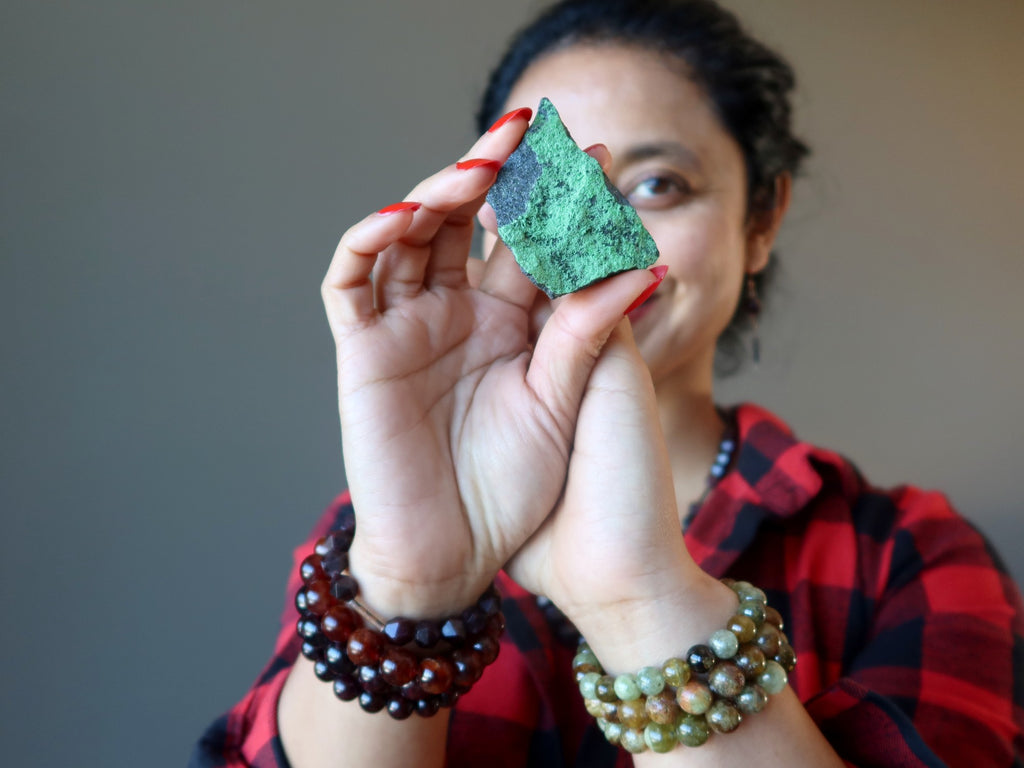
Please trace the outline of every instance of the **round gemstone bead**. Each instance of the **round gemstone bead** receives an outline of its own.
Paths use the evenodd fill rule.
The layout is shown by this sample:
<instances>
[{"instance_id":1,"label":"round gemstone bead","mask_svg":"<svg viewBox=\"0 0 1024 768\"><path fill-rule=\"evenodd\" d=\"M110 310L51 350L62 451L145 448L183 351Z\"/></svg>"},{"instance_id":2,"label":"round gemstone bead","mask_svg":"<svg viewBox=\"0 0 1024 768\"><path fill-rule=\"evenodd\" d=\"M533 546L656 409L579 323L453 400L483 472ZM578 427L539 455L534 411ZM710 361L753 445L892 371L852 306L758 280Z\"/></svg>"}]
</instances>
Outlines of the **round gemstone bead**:
<instances>
[{"instance_id":1,"label":"round gemstone bead","mask_svg":"<svg viewBox=\"0 0 1024 768\"><path fill-rule=\"evenodd\" d=\"M360 695L361 691L361 687L356 678L352 675L341 675L334 680L332 685L334 694L337 698L343 701L352 701Z\"/></svg>"},{"instance_id":2,"label":"round gemstone bead","mask_svg":"<svg viewBox=\"0 0 1024 768\"><path fill-rule=\"evenodd\" d=\"M436 714L440 707L440 701L438 697L432 696L415 700L415 710L418 715L425 718L429 718Z\"/></svg>"},{"instance_id":3,"label":"round gemstone bead","mask_svg":"<svg viewBox=\"0 0 1024 768\"><path fill-rule=\"evenodd\" d=\"M599 662L595 654L590 649L586 649L578 652L574 657L572 663L573 671L583 666L599 666Z\"/></svg>"},{"instance_id":4,"label":"round gemstone bead","mask_svg":"<svg viewBox=\"0 0 1024 768\"><path fill-rule=\"evenodd\" d=\"M321 627L324 634L330 641L346 644L353 632L362 627L363 621L360 615L343 604L333 604L324 614L321 620Z\"/></svg>"},{"instance_id":5,"label":"round gemstone bead","mask_svg":"<svg viewBox=\"0 0 1024 768\"><path fill-rule=\"evenodd\" d=\"M306 586L305 591L305 597L306 611L318 615L322 615L327 609L330 602L330 586L326 580L316 580Z\"/></svg>"},{"instance_id":6,"label":"round gemstone bead","mask_svg":"<svg viewBox=\"0 0 1024 768\"><path fill-rule=\"evenodd\" d=\"M414 703L398 694L389 698L386 706L387 712L393 719L400 720L407 719L412 713L416 707Z\"/></svg>"},{"instance_id":7,"label":"round gemstone bead","mask_svg":"<svg viewBox=\"0 0 1024 768\"><path fill-rule=\"evenodd\" d=\"M354 674L356 667L347 656L341 646L334 644L330 644L324 650L323 659L330 667L335 674Z\"/></svg>"},{"instance_id":8,"label":"round gemstone bead","mask_svg":"<svg viewBox=\"0 0 1024 768\"><path fill-rule=\"evenodd\" d=\"M601 676L595 672L589 672L584 674L579 683L580 692L584 699L597 699L596 689L596 685Z\"/></svg>"},{"instance_id":9,"label":"round gemstone bead","mask_svg":"<svg viewBox=\"0 0 1024 768\"><path fill-rule=\"evenodd\" d=\"M753 621L756 626L763 624L765 620L765 607L763 603L752 601L743 601L740 606L737 613L748 617Z\"/></svg>"},{"instance_id":10,"label":"round gemstone bead","mask_svg":"<svg viewBox=\"0 0 1024 768\"><path fill-rule=\"evenodd\" d=\"M455 673L454 666L447 658L426 658L421 662L418 682L425 693L438 695L447 693L451 687Z\"/></svg>"},{"instance_id":11,"label":"round gemstone bead","mask_svg":"<svg viewBox=\"0 0 1024 768\"><path fill-rule=\"evenodd\" d=\"M604 702L614 702L619 700L614 687L615 679L608 675L603 675L595 682L595 692L598 699Z\"/></svg>"},{"instance_id":12,"label":"round gemstone bead","mask_svg":"<svg viewBox=\"0 0 1024 768\"><path fill-rule=\"evenodd\" d=\"M659 753L667 753L676 747L676 739L675 730L672 725L656 723L649 723L644 730L644 737L646 745L654 752Z\"/></svg>"},{"instance_id":13,"label":"round gemstone bead","mask_svg":"<svg viewBox=\"0 0 1024 768\"><path fill-rule=\"evenodd\" d=\"M691 647L687 652L687 661L693 673L700 674L705 674L712 669L718 660L713 651L708 645L700 644Z\"/></svg>"},{"instance_id":14,"label":"round gemstone bead","mask_svg":"<svg viewBox=\"0 0 1024 768\"><path fill-rule=\"evenodd\" d=\"M690 680L691 674L691 670L688 663L682 659L674 657L666 661L662 667L662 673L667 684L673 687L678 688L684 685Z\"/></svg>"},{"instance_id":15,"label":"round gemstone bead","mask_svg":"<svg viewBox=\"0 0 1024 768\"><path fill-rule=\"evenodd\" d=\"M484 667L480 654L470 649L458 649L451 655L455 670L454 684L459 687L469 688L481 677Z\"/></svg>"},{"instance_id":16,"label":"round gemstone bead","mask_svg":"<svg viewBox=\"0 0 1024 768\"><path fill-rule=\"evenodd\" d=\"M739 710L732 703L722 700L718 700L713 703L706 713L705 718L710 728L716 732L721 733L728 733L735 730L740 724L742 716Z\"/></svg>"},{"instance_id":17,"label":"round gemstone bead","mask_svg":"<svg viewBox=\"0 0 1024 768\"><path fill-rule=\"evenodd\" d=\"M636 682L642 694L646 696L653 696L661 693L665 686L665 678L661 671L658 667L648 666L640 669L635 676Z\"/></svg>"},{"instance_id":18,"label":"round gemstone bead","mask_svg":"<svg viewBox=\"0 0 1024 768\"><path fill-rule=\"evenodd\" d=\"M300 577L304 584L308 584L324 578L324 572L321 566L321 558L317 555L313 554L305 558L300 565Z\"/></svg>"},{"instance_id":19,"label":"round gemstone bead","mask_svg":"<svg viewBox=\"0 0 1024 768\"><path fill-rule=\"evenodd\" d=\"M364 691L374 694L385 694L390 693L391 687L383 679L377 666L368 665L358 667L356 675Z\"/></svg>"},{"instance_id":20,"label":"round gemstone bead","mask_svg":"<svg viewBox=\"0 0 1024 768\"><path fill-rule=\"evenodd\" d=\"M640 729L644 728L649 721L644 702L640 700L633 700L620 702L617 706L618 719L626 728Z\"/></svg>"},{"instance_id":21,"label":"round gemstone bead","mask_svg":"<svg viewBox=\"0 0 1024 768\"><path fill-rule=\"evenodd\" d=\"M360 705L364 711L371 713L379 712L387 703L387 698L380 694L371 693L367 691L363 691L359 696L358 700Z\"/></svg>"},{"instance_id":22,"label":"round gemstone bead","mask_svg":"<svg viewBox=\"0 0 1024 768\"><path fill-rule=\"evenodd\" d=\"M782 691L788 680L787 675L783 667L773 660L769 660L766 664L765 670L758 678L758 683L768 695L774 695Z\"/></svg>"},{"instance_id":23,"label":"round gemstone bead","mask_svg":"<svg viewBox=\"0 0 1024 768\"><path fill-rule=\"evenodd\" d=\"M491 637L485 636L476 640L472 645L472 649L480 654L482 661L484 665L489 665L494 662L498 655L500 648L499 642Z\"/></svg>"},{"instance_id":24,"label":"round gemstone bead","mask_svg":"<svg viewBox=\"0 0 1024 768\"><path fill-rule=\"evenodd\" d=\"M741 601L750 601L759 602L766 605L767 601L766 594L760 589L745 581L737 581L732 587L734 592L738 595Z\"/></svg>"},{"instance_id":25,"label":"round gemstone bead","mask_svg":"<svg viewBox=\"0 0 1024 768\"><path fill-rule=\"evenodd\" d=\"M645 751L647 747L643 730L637 730L628 728L623 730L618 743L628 752L635 754L641 753Z\"/></svg>"},{"instance_id":26,"label":"round gemstone bead","mask_svg":"<svg viewBox=\"0 0 1024 768\"><path fill-rule=\"evenodd\" d=\"M767 703L768 698L766 692L757 684L746 686L740 694L735 698L737 708L744 714L754 714L763 710Z\"/></svg>"},{"instance_id":27,"label":"round gemstone bead","mask_svg":"<svg viewBox=\"0 0 1024 768\"><path fill-rule=\"evenodd\" d=\"M740 614L735 614L727 623L726 628L733 633L741 644L751 642L755 638L757 629L756 625L750 617Z\"/></svg>"},{"instance_id":28,"label":"round gemstone bead","mask_svg":"<svg viewBox=\"0 0 1024 768\"><path fill-rule=\"evenodd\" d=\"M782 616L775 608L766 605L766 614L765 621L781 630L784 629L784 622Z\"/></svg>"},{"instance_id":29,"label":"round gemstone bead","mask_svg":"<svg viewBox=\"0 0 1024 768\"><path fill-rule=\"evenodd\" d=\"M622 724L610 722L602 719L600 722L605 724L602 730L607 740L611 743L616 745L620 743L621 736L624 730Z\"/></svg>"},{"instance_id":30,"label":"round gemstone bead","mask_svg":"<svg viewBox=\"0 0 1024 768\"><path fill-rule=\"evenodd\" d=\"M361 627L353 631L349 637L347 645L347 655L356 665L373 665L378 663L385 642L383 636L379 633L367 627Z\"/></svg>"},{"instance_id":31,"label":"round gemstone bead","mask_svg":"<svg viewBox=\"0 0 1024 768\"><path fill-rule=\"evenodd\" d=\"M774 657L778 652L782 642L782 636L780 630L773 625L766 623L759 628L754 642L762 651L767 657Z\"/></svg>"},{"instance_id":32,"label":"round gemstone bead","mask_svg":"<svg viewBox=\"0 0 1024 768\"><path fill-rule=\"evenodd\" d=\"M724 661L717 665L708 675L708 686L714 693L727 698L735 697L741 692L746 684L745 676L739 666L732 662Z\"/></svg>"},{"instance_id":33,"label":"round gemstone bead","mask_svg":"<svg viewBox=\"0 0 1024 768\"><path fill-rule=\"evenodd\" d=\"M314 664L314 673L317 678L325 682L329 682L333 680L335 676L329 665L324 660L317 660Z\"/></svg>"},{"instance_id":34,"label":"round gemstone bead","mask_svg":"<svg viewBox=\"0 0 1024 768\"><path fill-rule=\"evenodd\" d=\"M297 625L297 629L298 633L303 639L307 643L319 649L323 648L327 644L327 640L321 631L319 622L313 618L299 618Z\"/></svg>"},{"instance_id":35,"label":"round gemstone bead","mask_svg":"<svg viewBox=\"0 0 1024 768\"><path fill-rule=\"evenodd\" d=\"M322 653L321 652L322 649L304 640L301 646L301 653L306 658L315 661L321 658Z\"/></svg>"},{"instance_id":36,"label":"round gemstone bead","mask_svg":"<svg viewBox=\"0 0 1024 768\"><path fill-rule=\"evenodd\" d=\"M796 663L796 656L794 650L791 645L787 643L780 644L779 651L775 654L774 659L787 673L792 671L795 667Z\"/></svg>"},{"instance_id":37,"label":"round gemstone bead","mask_svg":"<svg viewBox=\"0 0 1024 768\"><path fill-rule=\"evenodd\" d=\"M645 704L645 710L650 721L663 724L673 724L682 713L672 690L666 689L658 693L647 697Z\"/></svg>"},{"instance_id":38,"label":"round gemstone bead","mask_svg":"<svg viewBox=\"0 0 1024 768\"><path fill-rule=\"evenodd\" d=\"M686 714L679 721L676 727L676 733L678 741L688 747L697 747L703 745L708 740L709 734L709 728L705 719L703 716Z\"/></svg>"},{"instance_id":39,"label":"round gemstone bead","mask_svg":"<svg viewBox=\"0 0 1024 768\"><path fill-rule=\"evenodd\" d=\"M327 536L319 538L314 547L314 553L322 557L330 552L332 549L328 541L328 537Z\"/></svg>"},{"instance_id":40,"label":"round gemstone bead","mask_svg":"<svg viewBox=\"0 0 1024 768\"><path fill-rule=\"evenodd\" d=\"M708 644L714 652L717 657L721 659L729 659L735 656L739 648L739 642L735 634L726 629L722 629L713 633L710 638Z\"/></svg>"},{"instance_id":41,"label":"round gemstone bead","mask_svg":"<svg viewBox=\"0 0 1024 768\"><path fill-rule=\"evenodd\" d=\"M632 701L640 698L641 692L634 676L629 674L623 674L616 677L613 686L617 697L623 701Z\"/></svg>"},{"instance_id":42,"label":"round gemstone bead","mask_svg":"<svg viewBox=\"0 0 1024 768\"><path fill-rule=\"evenodd\" d=\"M400 647L384 647L380 661L380 671L382 679L390 685L400 687L411 681L416 677L418 670L418 660L411 652Z\"/></svg>"},{"instance_id":43,"label":"round gemstone bead","mask_svg":"<svg viewBox=\"0 0 1024 768\"><path fill-rule=\"evenodd\" d=\"M603 717L605 712L605 703L595 698L584 698L584 706L589 715L599 719Z\"/></svg>"},{"instance_id":44,"label":"round gemstone bead","mask_svg":"<svg viewBox=\"0 0 1024 768\"><path fill-rule=\"evenodd\" d=\"M677 690L677 701L680 707L689 714L700 715L705 713L711 704L713 697L710 687L696 680L692 680Z\"/></svg>"},{"instance_id":45,"label":"round gemstone bead","mask_svg":"<svg viewBox=\"0 0 1024 768\"><path fill-rule=\"evenodd\" d=\"M740 668L747 679L754 679L764 671L766 660L764 653L756 646L752 644L746 644L740 648L733 660Z\"/></svg>"}]
</instances>

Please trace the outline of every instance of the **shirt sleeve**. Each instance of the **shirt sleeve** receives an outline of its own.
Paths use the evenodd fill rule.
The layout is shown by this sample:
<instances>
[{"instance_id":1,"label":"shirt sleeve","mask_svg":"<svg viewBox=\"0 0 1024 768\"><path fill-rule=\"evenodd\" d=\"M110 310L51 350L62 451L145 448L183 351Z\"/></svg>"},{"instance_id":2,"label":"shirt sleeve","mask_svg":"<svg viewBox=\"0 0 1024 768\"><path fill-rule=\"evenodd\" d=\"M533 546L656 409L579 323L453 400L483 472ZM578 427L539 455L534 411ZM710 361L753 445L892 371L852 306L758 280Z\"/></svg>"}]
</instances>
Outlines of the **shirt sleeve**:
<instances>
[{"instance_id":1,"label":"shirt sleeve","mask_svg":"<svg viewBox=\"0 0 1024 768\"><path fill-rule=\"evenodd\" d=\"M293 552L293 567L290 572L280 630L271 659L250 690L241 701L210 725L195 746L188 764L190 768L290 768L280 740L277 722L277 704L286 679L299 653L301 644L295 630L298 613L292 598L299 587L298 565L311 551L317 539L331 529L340 512L350 504L349 493L345 492L336 498L318 522L308 540Z\"/></svg>"},{"instance_id":2,"label":"shirt sleeve","mask_svg":"<svg viewBox=\"0 0 1024 768\"><path fill-rule=\"evenodd\" d=\"M877 574L870 581L879 584L878 593L865 603L874 611L869 638L852 657L842 678L806 702L806 708L848 766L956 766L1020 768L1024 763L1024 615L1020 594L996 554L980 534L952 511L942 495L909 489L896 495L900 518L883 543Z\"/></svg>"}]
</instances>

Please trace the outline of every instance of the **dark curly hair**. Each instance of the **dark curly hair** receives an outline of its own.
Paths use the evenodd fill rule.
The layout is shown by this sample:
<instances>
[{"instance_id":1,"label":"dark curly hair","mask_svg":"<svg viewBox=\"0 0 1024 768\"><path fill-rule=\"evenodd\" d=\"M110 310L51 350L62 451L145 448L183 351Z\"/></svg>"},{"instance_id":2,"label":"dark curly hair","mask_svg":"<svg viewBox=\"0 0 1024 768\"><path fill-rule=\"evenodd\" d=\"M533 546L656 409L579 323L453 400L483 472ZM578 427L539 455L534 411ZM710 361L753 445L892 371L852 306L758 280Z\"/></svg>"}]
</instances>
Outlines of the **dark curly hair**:
<instances>
[{"instance_id":1,"label":"dark curly hair","mask_svg":"<svg viewBox=\"0 0 1024 768\"><path fill-rule=\"evenodd\" d=\"M772 209L776 202L776 180L782 173L797 175L810 148L793 133L790 96L795 84L794 71L783 58L749 35L733 14L711 0L563 0L550 7L515 36L505 54L491 74L475 119L481 134L499 116L512 88L530 65L545 54L579 43L624 43L673 55L684 63L686 74L703 89L726 129L737 142L744 157L747 180L747 216ZM747 322L741 301L719 343L720 356L735 360L742 330ZM778 266L774 253L767 268L753 278L762 298Z\"/></svg>"}]
</instances>

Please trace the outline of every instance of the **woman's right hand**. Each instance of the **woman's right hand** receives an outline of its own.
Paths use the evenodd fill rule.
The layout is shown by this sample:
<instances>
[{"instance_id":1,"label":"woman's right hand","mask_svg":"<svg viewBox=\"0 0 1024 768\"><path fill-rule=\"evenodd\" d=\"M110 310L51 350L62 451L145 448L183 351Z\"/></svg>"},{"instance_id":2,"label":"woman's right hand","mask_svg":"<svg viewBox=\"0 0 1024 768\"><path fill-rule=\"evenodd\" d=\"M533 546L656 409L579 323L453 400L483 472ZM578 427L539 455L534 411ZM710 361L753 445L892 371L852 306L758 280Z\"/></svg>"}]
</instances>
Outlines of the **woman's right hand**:
<instances>
[{"instance_id":1,"label":"woman's right hand","mask_svg":"<svg viewBox=\"0 0 1024 768\"><path fill-rule=\"evenodd\" d=\"M345 465L359 524L349 559L366 605L385 615L440 616L470 605L554 507L562 491L582 394L598 353L627 306L654 278L645 270L625 273L561 300L536 339L530 337L530 313L538 294L500 241L492 252L478 287L469 285L467 266L475 216L498 169L522 138L528 115L519 115L483 136L466 156L496 162L468 167L450 166L419 184L406 198L421 207L374 214L352 227L341 239L322 289L337 352L340 415Z\"/></svg>"}]
</instances>

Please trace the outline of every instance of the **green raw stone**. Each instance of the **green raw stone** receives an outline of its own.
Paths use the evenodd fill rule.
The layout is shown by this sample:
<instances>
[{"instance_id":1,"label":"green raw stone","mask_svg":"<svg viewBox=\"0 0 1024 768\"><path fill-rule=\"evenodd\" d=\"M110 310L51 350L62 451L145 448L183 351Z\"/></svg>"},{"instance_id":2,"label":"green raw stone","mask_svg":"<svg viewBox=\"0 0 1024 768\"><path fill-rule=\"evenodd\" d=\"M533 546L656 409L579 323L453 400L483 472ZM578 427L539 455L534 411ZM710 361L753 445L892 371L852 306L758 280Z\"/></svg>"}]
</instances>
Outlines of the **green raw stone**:
<instances>
[{"instance_id":1,"label":"green raw stone","mask_svg":"<svg viewBox=\"0 0 1024 768\"><path fill-rule=\"evenodd\" d=\"M657 247L636 212L604 174L598 162L578 147L566 130L553 104L546 98L541 101L534 120L520 144L503 166L486 198L496 213L499 235L512 252L524 273L551 298L571 293L611 275L628 270L650 267L658 257Z\"/></svg>"}]
</instances>

